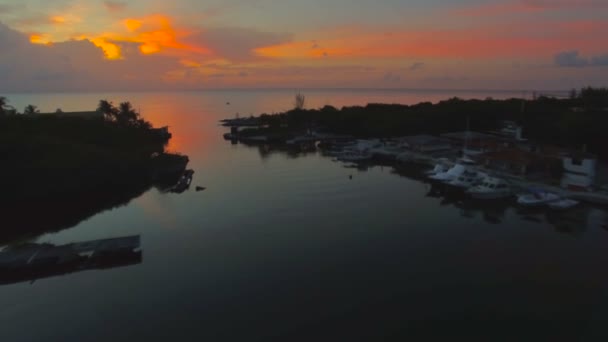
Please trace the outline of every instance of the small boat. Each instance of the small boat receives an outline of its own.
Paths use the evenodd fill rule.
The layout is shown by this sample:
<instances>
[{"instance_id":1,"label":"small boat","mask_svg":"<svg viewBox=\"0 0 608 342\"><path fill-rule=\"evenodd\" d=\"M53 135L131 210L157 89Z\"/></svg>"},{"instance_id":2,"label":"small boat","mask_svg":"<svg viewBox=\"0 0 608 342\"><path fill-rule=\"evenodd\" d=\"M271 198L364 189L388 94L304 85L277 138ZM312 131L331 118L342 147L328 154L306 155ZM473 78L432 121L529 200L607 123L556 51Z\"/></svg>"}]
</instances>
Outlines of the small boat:
<instances>
[{"instance_id":1,"label":"small boat","mask_svg":"<svg viewBox=\"0 0 608 342\"><path fill-rule=\"evenodd\" d=\"M549 208L555 210L566 210L574 207L578 205L580 202L570 199L563 199L549 203L548 204Z\"/></svg>"},{"instance_id":2,"label":"small boat","mask_svg":"<svg viewBox=\"0 0 608 342\"><path fill-rule=\"evenodd\" d=\"M510 197L513 193L511 188L504 180L497 178L488 176L483 179L480 183L466 190L466 194L470 196L475 199L501 199Z\"/></svg>"},{"instance_id":3,"label":"small boat","mask_svg":"<svg viewBox=\"0 0 608 342\"><path fill-rule=\"evenodd\" d=\"M533 207L534 206L541 206L553 202L558 201L561 199L559 195L541 190L532 190L531 193L527 194L518 195L517 202L520 205Z\"/></svg>"}]
</instances>

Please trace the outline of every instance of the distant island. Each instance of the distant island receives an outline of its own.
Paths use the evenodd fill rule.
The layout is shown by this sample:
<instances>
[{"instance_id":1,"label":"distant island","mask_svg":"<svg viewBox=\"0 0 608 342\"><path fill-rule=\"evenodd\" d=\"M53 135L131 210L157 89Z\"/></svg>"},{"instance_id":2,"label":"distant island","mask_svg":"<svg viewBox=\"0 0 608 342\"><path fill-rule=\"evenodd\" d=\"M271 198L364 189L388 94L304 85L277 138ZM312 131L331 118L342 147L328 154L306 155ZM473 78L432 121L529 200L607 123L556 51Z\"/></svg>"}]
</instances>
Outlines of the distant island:
<instances>
[{"instance_id":1,"label":"distant island","mask_svg":"<svg viewBox=\"0 0 608 342\"><path fill-rule=\"evenodd\" d=\"M542 96L532 99L521 99L515 98L500 100L489 98L482 100L465 100L455 97L435 104L426 102L413 105L391 104L369 104L365 106L344 107L340 109L328 105L318 109L305 109L305 98L300 93L296 95L293 109L278 114L262 114L255 117L231 119L224 120L224 125L236 128L232 131L241 138L265 136L271 141L284 142L312 130L321 130L337 134L345 134L360 138L389 138L409 135L428 134L437 135L450 132L466 130L468 120L470 130L479 131L486 131L499 129L502 122L511 121L524 128L525 134L538 142L578 148L586 147L588 151L595 153L604 159L608 158L608 151L604 147L606 131L608 127L608 88L596 88L588 87L580 90L571 90L569 98L558 98ZM233 136L227 133L227 138Z\"/></svg>"},{"instance_id":2,"label":"distant island","mask_svg":"<svg viewBox=\"0 0 608 342\"><path fill-rule=\"evenodd\" d=\"M2 213L0 235L0 241L9 236L17 236L32 232L64 229L100 211L124 204L153 186L166 189L174 185L185 171L188 161L188 156L166 153L165 149L171 135L167 128L153 128L151 123L142 118L129 102L123 102L117 107L105 100L100 101L96 110L88 112L65 112L58 110L52 113L42 113L34 106L28 105L22 114L9 106L6 98L0 97L0 174L0 209Z\"/></svg>"}]
</instances>

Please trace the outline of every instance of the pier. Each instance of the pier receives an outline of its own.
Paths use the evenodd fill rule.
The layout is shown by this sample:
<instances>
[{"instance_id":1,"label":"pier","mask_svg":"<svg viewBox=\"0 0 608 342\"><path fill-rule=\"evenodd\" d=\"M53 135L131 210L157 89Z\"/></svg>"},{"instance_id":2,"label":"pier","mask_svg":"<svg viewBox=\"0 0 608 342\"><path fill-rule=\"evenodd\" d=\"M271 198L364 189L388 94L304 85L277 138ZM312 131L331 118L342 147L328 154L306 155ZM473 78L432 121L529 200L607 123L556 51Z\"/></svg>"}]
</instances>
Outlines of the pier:
<instances>
[{"instance_id":1,"label":"pier","mask_svg":"<svg viewBox=\"0 0 608 342\"><path fill-rule=\"evenodd\" d=\"M27 243L22 245L5 247L0 253L0 285L4 285L53 277L87 270L112 268L138 264L142 262L142 253L140 249L140 235L73 243L62 245L55 245L44 243Z\"/></svg>"}]
</instances>

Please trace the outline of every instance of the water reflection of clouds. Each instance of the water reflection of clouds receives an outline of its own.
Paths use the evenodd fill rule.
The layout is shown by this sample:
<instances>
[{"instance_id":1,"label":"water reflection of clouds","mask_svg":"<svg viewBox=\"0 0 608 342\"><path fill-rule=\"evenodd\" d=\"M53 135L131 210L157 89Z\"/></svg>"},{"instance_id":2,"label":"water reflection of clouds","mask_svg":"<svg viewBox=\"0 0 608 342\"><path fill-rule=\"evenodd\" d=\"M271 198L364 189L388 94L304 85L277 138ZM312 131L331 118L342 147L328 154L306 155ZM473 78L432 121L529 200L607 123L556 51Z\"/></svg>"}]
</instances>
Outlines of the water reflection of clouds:
<instances>
[{"instance_id":1,"label":"water reflection of clouds","mask_svg":"<svg viewBox=\"0 0 608 342\"><path fill-rule=\"evenodd\" d=\"M174 207L174 203L172 196L176 196L178 195L163 194L156 190L152 190L135 201L135 204L144 211L146 215L159 224L159 226L169 230L174 230L178 229L178 220L175 211L171 209Z\"/></svg>"}]
</instances>

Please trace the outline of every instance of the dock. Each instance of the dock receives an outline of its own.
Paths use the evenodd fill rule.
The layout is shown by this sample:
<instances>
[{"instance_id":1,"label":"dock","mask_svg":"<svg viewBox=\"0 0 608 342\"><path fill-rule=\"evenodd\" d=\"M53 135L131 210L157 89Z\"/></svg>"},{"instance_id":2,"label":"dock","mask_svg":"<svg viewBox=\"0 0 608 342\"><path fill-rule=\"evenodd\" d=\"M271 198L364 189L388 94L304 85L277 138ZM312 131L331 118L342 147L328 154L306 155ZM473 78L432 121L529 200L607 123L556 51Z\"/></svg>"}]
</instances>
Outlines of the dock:
<instances>
[{"instance_id":1,"label":"dock","mask_svg":"<svg viewBox=\"0 0 608 342\"><path fill-rule=\"evenodd\" d=\"M28 281L32 282L36 280L88 270L99 269L106 269L137 264L142 262L142 253L140 249L140 235L80 242L61 245L42 243L28 243L16 246L9 246L0 251L0 285L4 285Z\"/></svg>"}]
</instances>

